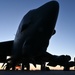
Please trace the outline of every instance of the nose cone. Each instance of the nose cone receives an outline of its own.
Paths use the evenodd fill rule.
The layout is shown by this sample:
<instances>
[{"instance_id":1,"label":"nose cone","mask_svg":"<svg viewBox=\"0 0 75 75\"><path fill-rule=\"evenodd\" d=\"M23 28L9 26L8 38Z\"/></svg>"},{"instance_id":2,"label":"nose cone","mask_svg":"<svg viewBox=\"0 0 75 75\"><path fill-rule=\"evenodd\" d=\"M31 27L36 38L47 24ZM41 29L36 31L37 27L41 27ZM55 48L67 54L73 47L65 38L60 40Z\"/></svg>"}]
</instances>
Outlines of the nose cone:
<instances>
[{"instance_id":1,"label":"nose cone","mask_svg":"<svg viewBox=\"0 0 75 75\"><path fill-rule=\"evenodd\" d=\"M51 12L53 10L58 11L59 9L59 3L56 1L51 1L49 2L48 2L45 4L39 7L38 9L43 12L47 12L48 14L49 10Z\"/></svg>"},{"instance_id":2,"label":"nose cone","mask_svg":"<svg viewBox=\"0 0 75 75\"><path fill-rule=\"evenodd\" d=\"M58 15L59 9L59 3L56 1L52 1L48 2L45 4L41 6L37 9L39 11L37 11L39 15L39 17L43 17L41 18L46 20L47 19L48 20L49 18L49 22L50 21L54 21L54 18L56 20ZM51 19L52 20L50 20L50 19Z\"/></svg>"},{"instance_id":3,"label":"nose cone","mask_svg":"<svg viewBox=\"0 0 75 75\"><path fill-rule=\"evenodd\" d=\"M58 8L59 7L59 3L56 1L51 1L47 3L42 6L47 8L51 7L57 7Z\"/></svg>"},{"instance_id":4,"label":"nose cone","mask_svg":"<svg viewBox=\"0 0 75 75\"><path fill-rule=\"evenodd\" d=\"M48 2L45 4L41 6L37 9L39 11L37 11L40 18L42 18L43 25L46 25L55 27L55 24L58 16L59 8L59 3L56 1L51 1L49 2Z\"/></svg>"},{"instance_id":5,"label":"nose cone","mask_svg":"<svg viewBox=\"0 0 75 75\"><path fill-rule=\"evenodd\" d=\"M47 3L46 4L46 5L54 7L59 8L59 3L56 1L51 1Z\"/></svg>"}]
</instances>

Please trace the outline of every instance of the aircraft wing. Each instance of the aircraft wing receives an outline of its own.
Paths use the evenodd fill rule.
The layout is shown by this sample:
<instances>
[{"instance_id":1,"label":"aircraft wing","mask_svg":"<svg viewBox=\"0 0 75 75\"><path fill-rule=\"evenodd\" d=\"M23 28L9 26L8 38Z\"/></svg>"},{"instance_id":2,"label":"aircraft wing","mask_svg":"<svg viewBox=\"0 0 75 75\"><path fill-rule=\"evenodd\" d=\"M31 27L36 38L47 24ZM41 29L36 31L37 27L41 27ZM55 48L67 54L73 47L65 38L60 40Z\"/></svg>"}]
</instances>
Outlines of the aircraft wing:
<instances>
[{"instance_id":1,"label":"aircraft wing","mask_svg":"<svg viewBox=\"0 0 75 75\"><path fill-rule=\"evenodd\" d=\"M4 62L6 60L6 56L11 56L11 52L13 45L13 40L10 41L0 42L0 62Z\"/></svg>"}]
</instances>

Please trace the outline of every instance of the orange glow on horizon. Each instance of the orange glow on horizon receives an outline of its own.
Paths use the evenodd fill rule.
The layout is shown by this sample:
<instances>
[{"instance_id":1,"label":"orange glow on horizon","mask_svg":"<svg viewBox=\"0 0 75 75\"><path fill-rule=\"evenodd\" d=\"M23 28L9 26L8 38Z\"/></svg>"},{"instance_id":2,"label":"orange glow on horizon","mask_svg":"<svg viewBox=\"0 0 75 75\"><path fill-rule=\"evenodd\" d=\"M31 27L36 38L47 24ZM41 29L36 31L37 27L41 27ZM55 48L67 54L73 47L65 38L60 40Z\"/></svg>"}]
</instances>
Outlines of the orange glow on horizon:
<instances>
[{"instance_id":1,"label":"orange glow on horizon","mask_svg":"<svg viewBox=\"0 0 75 75\"><path fill-rule=\"evenodd\" d=\"M16 70L21 70L21 66L16 66Z\"/></svg>"},{"instance_id":2,"label":"orange glow on horizon","mask_svg":"<svg viewBox=\"0 0 75 75\"><path fill-rule=\"evenodd\" d=\"M58 64L56 67L50 67L52 66L49 67L51 71L52 70L63 70L65 68L61 66L61 68Z\"/></svg>"},{"instance_id":3,"label":"orange glow on horizon","mask_svg":"<svg viewBox=\"0 0 75 75\"><path fill-rule=\"evenodd\" d=\"M61 68L58 64L56 67L47 66L51 69L49 70L63 70L65 68L61 66ZM30 64L30 70L40 70L40 65L36 65L36 69L33 64ZM21 66L16 66L16 70L21 70ZM2 64L1 62L0 66L0 70L3 70L3 68L1 68ZM70 70L74 70L74 67L70 67Z\"/></svg>"},{"instance_id":4,"label":"orange glow on horizon","mask_svg":"<svg viewBox=\"0 0 75 75\"><path fill-rule=\"evenodd\" d=\"M40 70L40 65L36 65L36 69L33 64L30 64L30 70Z\"/></svg>"}]
</instances>

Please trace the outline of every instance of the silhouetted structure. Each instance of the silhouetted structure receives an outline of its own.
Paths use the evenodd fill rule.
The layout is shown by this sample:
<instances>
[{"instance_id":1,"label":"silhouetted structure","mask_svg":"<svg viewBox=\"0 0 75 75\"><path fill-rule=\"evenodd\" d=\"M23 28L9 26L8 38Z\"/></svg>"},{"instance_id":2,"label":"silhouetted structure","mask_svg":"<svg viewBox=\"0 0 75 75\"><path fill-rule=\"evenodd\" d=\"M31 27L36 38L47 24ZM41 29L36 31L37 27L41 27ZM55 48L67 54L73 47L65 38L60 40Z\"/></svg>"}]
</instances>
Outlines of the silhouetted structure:
<instances>
[{"instance_id":1,"label":"silhouetted structure","mask_svg":"<svg viewBox=\"0 0 75 75\"><path fill-rule=\"evenodd\" d=\"M69 57L71 56L63 56L65 55L59 56L53 55L47 52L47 48L49 44L49 41L54 34L56 33L55 26L57 20L59 9L59 3L56 1L51 1L43 5L36 9L30 10L23 18L20 24L18 29L14 40L3 42L0 43L0 49L2 53L0 53L0 62L5 62L3 63L7 62L7 65L6 70L10 70L11 66L13 70L15 70L15 66L21 63L22 63L22 69L23 71L25 66L26 67L28 71L30 67L29 64L30 63L32 63L36 68L36 64L40 64L41 66L41 70L48 70L50 69L45 66L45 62L49 62L48 66L49 65L55 66L59 64L60 65L65 66L66 70L68 66L64 63L68 63L71 58ZM7 60L6 61L6 56L9 56L7 55L11 56L11 58ZM8 62L9 61L11 62Z\"/></svg>"},{"instance_id":2,"label":"silhouetted structure","mask_svg":"<svg viewBox=\"0 0 75 75\"><path fill-rule=\"evenodd\" d=\"M10 60L11 60L10 65L11 63L10 67L12 67L14 71L16 65L19 63L23 62L24 63L22 67L25 66L26 66L29 71L29 63L33 63L31 64L36 65L36 63L40 63L41 65L41 67L43 67L46 61L44 59L40 59L43 61L40 62L36 59L39 57L43 57L47 55L47 54L50 56L47 58L51 59L49 58L53 56L52 55L48 53L46 51L49 44L49 41L52 36L53 35L54 35L56 31L55 30L55 26L59 10L59 5L57 1L51 1L43 5L36 9L30 10L23 18L20 24L18 29L14 40L10 41L8 41L0 43L0 45L2 45L0 49L3 51L2 55L6 49L9 51L6 51L6 55L3 56L5 56L3 62L7 62L5 61L4 61L6 56L8 55L12 56Z\"/></svg>"}]
</instances>

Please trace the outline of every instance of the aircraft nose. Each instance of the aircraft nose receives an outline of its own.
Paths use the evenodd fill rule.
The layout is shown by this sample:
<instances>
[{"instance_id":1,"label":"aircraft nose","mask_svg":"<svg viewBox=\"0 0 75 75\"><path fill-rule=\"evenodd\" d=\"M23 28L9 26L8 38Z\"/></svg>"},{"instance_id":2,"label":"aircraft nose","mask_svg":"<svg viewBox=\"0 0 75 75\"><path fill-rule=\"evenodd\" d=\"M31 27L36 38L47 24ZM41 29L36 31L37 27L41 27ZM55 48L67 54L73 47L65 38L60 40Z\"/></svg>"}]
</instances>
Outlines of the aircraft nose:
<instances>
[{"instance_id":1,"label":"aircraft nose","mask_svg":"<svg viewBox=\"0 0 75 75\"><path fill-rule=\"evenodd\" d=\"M53 7L58 7L59 9L59 3L56 1L51 1L50 3L49 1L49 5L51 5Z\"/></svg>"},{"instance_id":2,"label":"aircraft nose","mask_svg":"<svg viewBox=\"0 0 75 75\"><path fill-rule=\"evenodd\" d=\"M50 16L54 14L56 14L57 16L59 9L59 3L56 1L49 1L51 2L47 2L47 3L43 5L38 8L38 11L41 11L39 12L38 13L42 12L41 13L42 16Z\"/></svg>"},{"instance_id":3,"label":"aircraft nose","mask_svg":"<svg viewBox=\"0 0 75 75\"><path fill-rule=\"evenodd\" d=\"M56 1L52 1L50 2L49 3L49 7L50 7L55 10L58 11L59 9L59 3Z\"/></svg>"},{"instance_id":4,"label":"aircraft nose","mask_svg":"<svg viewBox=\"0 0 75 75\"><path fill-rule=\"evenodd\" d=\"M46 3L44 7L46 7L44 9L48 12L49 10L49 14L52 10L52 13L58 12L59 10L59 3L56 1L51 1L47 3Z\"/></svg>"}]
</instances>

